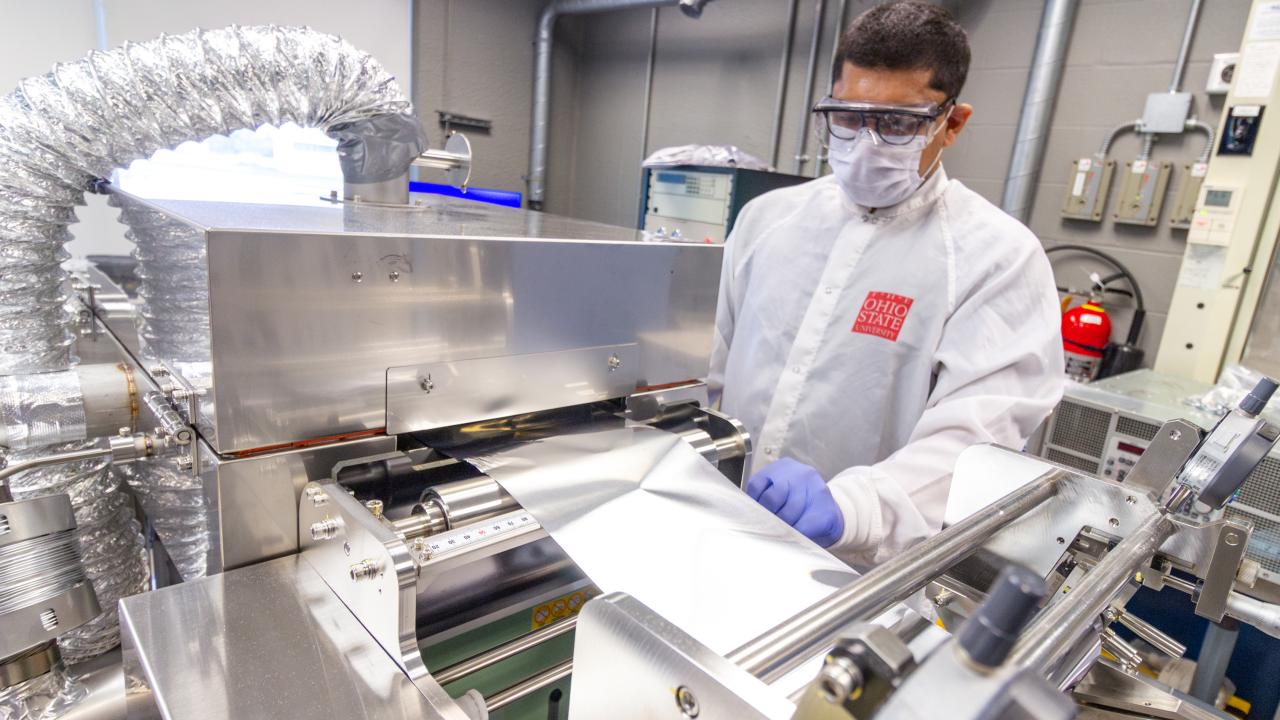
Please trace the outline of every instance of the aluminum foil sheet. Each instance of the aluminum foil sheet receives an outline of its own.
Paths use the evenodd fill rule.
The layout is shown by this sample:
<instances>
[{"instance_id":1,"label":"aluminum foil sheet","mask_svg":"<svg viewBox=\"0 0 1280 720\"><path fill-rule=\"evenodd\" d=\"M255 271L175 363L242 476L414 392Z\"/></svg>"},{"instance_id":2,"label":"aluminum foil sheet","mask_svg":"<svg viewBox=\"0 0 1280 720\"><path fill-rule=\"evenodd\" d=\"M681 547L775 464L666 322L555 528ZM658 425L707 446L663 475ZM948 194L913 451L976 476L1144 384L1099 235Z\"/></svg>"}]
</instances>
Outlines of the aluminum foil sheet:
<instances>
[{"instance_id":1,"label":"aluminum foil sheet","mask_svg":"<svg viewBox=\"0 0 1280 720\"><path fill-rule=\"evenodd\" d=\"M657 150L644 160L642 167L671 167L689 165L695 165L763 170L772 170L767 162L733 145L693 145L688 145L668 147Z\"/></svg>"},{"instance_id":2,"label":"aluminum foil sheet","mask_svg":"<svg viewBox=\"0 0 1280 720\"><path fill-rule=\"evenodd\" d=\"M88 689L81 683L67 674L60 663L48 673L0 690L0 720L53 720L64 715L88 696Z\"/></svg>"},{"instance_id":3,"label":"aluminum foil sheet","mask_svg":"<svg viewBox=\"0 0 1280 720\"><path fill-rule=\"evenodd\" d=\"M746 496L677 436L645 426L593 427L474 456L455 453L504 486L604 592L627 592L714 651L724 655L856 579L856 573Z\"/></svg>"},{"instance_id":4,"label":"aluminum foil sheet","mask_svg":"<svg viewBox=\"0 0 1280 720\"><path fill-rule=\"evenodd\" d=\"M73 370L25 375L0 376L0 426L4 427L0 444L13 448L28 448L85 439L86 423L79 377Z\"/></svg>"}]
</instances>

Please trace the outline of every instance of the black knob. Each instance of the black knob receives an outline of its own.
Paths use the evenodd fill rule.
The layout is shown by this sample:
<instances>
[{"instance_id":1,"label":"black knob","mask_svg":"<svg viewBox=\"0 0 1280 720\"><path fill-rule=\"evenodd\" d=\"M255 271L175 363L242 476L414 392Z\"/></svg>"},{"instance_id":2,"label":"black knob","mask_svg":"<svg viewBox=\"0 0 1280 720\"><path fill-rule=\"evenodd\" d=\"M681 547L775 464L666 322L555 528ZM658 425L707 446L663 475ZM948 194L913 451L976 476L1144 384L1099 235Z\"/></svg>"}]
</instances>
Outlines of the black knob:
<instances>
[{"instance_id":1,"label":"black knob","mask_svg":"<svg viewBox=\"0 0 1280 720\"><path fill-rule=\"evenodd\" d=\"M1256 415L1263 410L1278 387L1277 381L1269 377L1263 377L1257 384L1241 401L1239 405L1240 410L1252 416Z\"/></svg>"},{"instance_id":2,"label":"black knob","mask_svg":"<svg viewBox=\"0 0 1280 720\"><path fill-rule=\"evenodd\" d=\"M1047 587L1043 578L1025 566L1010 564L1002 570L991 587L987 598L961 628L957 641L972 661L983 666L994 667L1002 663L1015 643L1020 632L1037 610L1047 593Z\"/></svg>"}]
</instances>

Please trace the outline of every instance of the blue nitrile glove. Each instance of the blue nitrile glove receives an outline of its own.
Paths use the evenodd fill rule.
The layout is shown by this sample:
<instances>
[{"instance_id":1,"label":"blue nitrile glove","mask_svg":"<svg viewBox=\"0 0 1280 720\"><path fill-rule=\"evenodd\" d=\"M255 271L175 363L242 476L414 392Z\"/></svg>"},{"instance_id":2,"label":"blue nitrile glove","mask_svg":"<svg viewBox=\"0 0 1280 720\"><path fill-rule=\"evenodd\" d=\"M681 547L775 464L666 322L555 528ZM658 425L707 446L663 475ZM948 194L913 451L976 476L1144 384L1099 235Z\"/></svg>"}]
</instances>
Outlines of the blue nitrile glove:
<instances>
[{"instance_id":1,"label":"blue nitrile glove","mask_svg":"<svg viewBox=\"0 0 1280 720\"><path fill-rule=\"evenodd\" d=\"M843 516L825 482L815 469L790 458L782 458L765 467L750 478L746 491L749 496L771 512L822 547L829 547L842 536L844 528Z\"/></svg>"}]
</instances>

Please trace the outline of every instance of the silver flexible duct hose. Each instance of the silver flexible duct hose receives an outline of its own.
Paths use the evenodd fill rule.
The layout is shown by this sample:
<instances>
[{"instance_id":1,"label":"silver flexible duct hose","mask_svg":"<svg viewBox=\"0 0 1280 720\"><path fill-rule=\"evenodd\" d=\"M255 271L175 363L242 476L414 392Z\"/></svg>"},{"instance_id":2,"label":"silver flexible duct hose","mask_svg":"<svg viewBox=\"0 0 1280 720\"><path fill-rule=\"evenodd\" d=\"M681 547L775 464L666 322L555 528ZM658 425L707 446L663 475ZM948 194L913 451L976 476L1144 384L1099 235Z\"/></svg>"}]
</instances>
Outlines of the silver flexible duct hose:
<instances>
[{"instance_id":1,"label":"silver flexible duct hose","mask_svg":"<svg viewBox=\"0 0 1280 720\"><path fill-rule=\"evenodd\" d=\"M344 172L379 174L384 147L352 137L351 126L388 115L408 116L411 107L391 76L371 57L338 38L303 28L264 26L191 32L90 54L83 60L56 66L50 74L22 81L16 90L0 99L0 324L0 375L62 371L73 365L63 262L75 207L84 203L84 194L116 168L189 140L287 122L321 128L339 138ZM82 539L85 568L107 613L59 640L69 663L103 652L117 644L116 600L146 588L146 568L137 524L118 478L101 461L28 472L11 480L15 497L66 491L71 495ZM152 349L163 345L162 333L173 332L182 340L202 318L160 317L154 303L143 320ZM175 300L189 277L165 280L153 274L149 293Z\"/></svg>"}]
</instances>

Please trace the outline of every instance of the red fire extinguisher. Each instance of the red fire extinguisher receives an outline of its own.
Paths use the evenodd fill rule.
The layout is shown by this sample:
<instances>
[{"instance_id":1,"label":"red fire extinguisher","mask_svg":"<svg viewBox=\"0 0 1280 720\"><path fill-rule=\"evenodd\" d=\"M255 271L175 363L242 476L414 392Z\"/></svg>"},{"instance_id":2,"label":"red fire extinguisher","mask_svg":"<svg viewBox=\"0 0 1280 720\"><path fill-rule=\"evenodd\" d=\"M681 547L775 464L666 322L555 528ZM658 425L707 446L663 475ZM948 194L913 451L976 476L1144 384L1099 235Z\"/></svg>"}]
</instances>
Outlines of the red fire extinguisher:
<instances>
[{"instance_id":1,"label":"red fire extinguisher","mask_svg":"<svg viewBox=\"0 0 1280 720\"><path fill-rule=\"evenodd\" d=\"M1083 304L1065 311L1062 318L1061 331L1066 362L1066 374L1073 379L1083 382L1088 382L1096 377L1111 335L1111 321L1104 308L1092 301Z\"/></svg>"}]
</instances>

